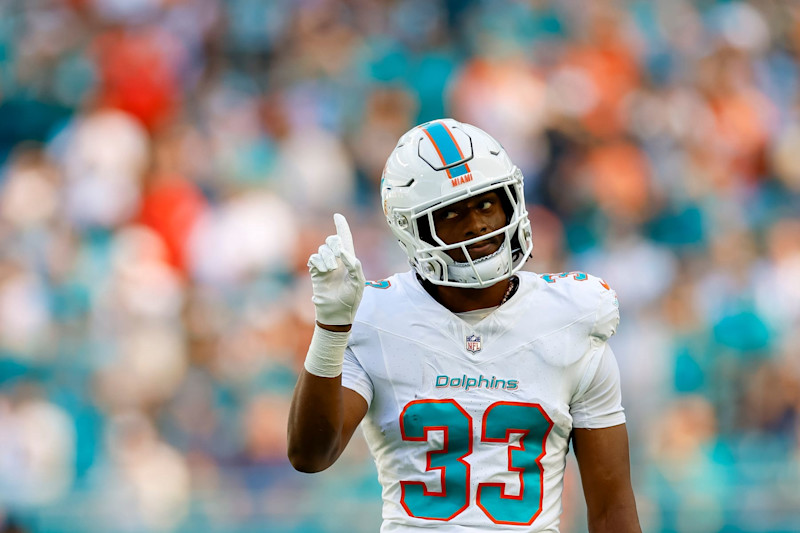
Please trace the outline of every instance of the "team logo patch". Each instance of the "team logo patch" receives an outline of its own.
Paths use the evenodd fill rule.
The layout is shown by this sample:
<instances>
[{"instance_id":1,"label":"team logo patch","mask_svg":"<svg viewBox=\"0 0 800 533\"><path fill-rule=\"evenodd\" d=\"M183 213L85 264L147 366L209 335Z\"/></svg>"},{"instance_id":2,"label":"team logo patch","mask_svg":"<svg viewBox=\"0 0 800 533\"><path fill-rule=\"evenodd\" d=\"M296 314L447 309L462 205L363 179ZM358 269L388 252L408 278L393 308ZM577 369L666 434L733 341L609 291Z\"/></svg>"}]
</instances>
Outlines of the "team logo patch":
<instances>
[{"instance_id":1,"label":"team logo patch","mask_svg":"<svg viewBox=\"0 0 800 533\"><path fill-rule=\"evenodd\" d=\"M482 350L482 346L481 337L477 335L473 334L466 337L466 350L474 354Z\"/></svg>"},{"instance_id":2,"label":"team logo patch","mask_svg":"<svg viewBox=\"0 0 800 533\"><path fill-rule=\"evenodd\" d=\"M365 281L365 285L373 288L382 289L387 289L391 286L391 282L388 280L379 280L377 281Z\"/></svg>"}]
</instances>

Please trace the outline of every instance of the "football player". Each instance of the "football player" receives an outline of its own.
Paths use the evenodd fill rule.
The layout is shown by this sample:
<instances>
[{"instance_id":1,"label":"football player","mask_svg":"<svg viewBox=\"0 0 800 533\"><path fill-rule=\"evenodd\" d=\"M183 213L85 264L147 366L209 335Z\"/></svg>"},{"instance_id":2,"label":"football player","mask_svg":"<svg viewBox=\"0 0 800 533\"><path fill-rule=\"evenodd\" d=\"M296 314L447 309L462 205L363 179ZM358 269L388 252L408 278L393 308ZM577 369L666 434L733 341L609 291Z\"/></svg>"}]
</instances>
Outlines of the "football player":
<instances>
[{"instance_id":1,"label":"football player","mask_svg":"<svg viewBox=\"0 0 800 533\"><path fill-rule=\"evenodd\" d=\"M616 361L607 343L619 321L617 295L602 279L579 272L540 275L520 270L532 251L532 236L524 199L522 174L495 139L474 126L446 119L419 125L404 135L388 158L380 190L387 222L409 259L412 269L378 282L365 282L346 219L334 214L335 231L309 260L317 325L293 398L289 424L289 457L295 468L306 473L324 470L337 460L360 422L378 469L383 499L383 533L431 529L452 532L480 531L557 532L559 525L566 454L571 440L579 465L591 532L640 532L630 477L629 450Z\"/></svg>"}]
</instances>

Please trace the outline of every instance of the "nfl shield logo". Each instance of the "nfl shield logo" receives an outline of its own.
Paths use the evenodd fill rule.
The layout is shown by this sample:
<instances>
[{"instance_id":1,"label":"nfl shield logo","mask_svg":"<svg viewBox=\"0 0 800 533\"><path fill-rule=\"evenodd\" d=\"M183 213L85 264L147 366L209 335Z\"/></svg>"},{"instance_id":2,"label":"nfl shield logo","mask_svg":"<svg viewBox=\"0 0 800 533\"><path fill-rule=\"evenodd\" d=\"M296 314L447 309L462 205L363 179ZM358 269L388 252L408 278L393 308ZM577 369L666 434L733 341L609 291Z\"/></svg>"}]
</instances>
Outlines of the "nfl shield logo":
<instances>
[{"instance_id":1,"label":"nfl shield logo","mask_svg":"<svg viewBox=\"0 0 800 533\"><path fill-rule=\"evenodd\" d=\"M466 350L474 354L481 351L481 337L477 335L473 334L466 337Z\"/></svg>"}]
</instances>

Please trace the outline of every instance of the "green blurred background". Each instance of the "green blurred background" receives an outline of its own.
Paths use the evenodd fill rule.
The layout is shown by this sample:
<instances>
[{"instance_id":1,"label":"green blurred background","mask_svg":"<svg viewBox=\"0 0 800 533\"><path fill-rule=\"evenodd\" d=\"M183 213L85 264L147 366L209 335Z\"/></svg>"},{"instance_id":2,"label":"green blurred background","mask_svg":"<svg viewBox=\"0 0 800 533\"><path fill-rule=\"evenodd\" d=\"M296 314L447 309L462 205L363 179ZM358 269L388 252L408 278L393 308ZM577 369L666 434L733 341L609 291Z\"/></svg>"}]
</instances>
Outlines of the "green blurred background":
<instances>
[{"instance_id":1,"label":"green blurred background","mask_svg":"<svg viewBox=\"0 0 800 533\"><path fill-rule=\"evenodd\" d=\"M536 247L527 268L538 272L587 271L604 278L619 294L623 319L612 344L619 361L632 448L633 479L645 532L800 532L800 1L371 0L0 0L0 531L22 533L377 532L380 522L380 496L374 466L359 435L331 471L312 476L295 473L285 457L285 430L290 394L314 326L306 259L332 230L331 213L347 214L367 278L379 279L408 266L383 221L378 192L381 168L399 136L416 123L447 116L478 125L498 138L524 173ZM586 531L578 474L571 460L565 488L564 533Z\"/></svg>"}]
</instances>

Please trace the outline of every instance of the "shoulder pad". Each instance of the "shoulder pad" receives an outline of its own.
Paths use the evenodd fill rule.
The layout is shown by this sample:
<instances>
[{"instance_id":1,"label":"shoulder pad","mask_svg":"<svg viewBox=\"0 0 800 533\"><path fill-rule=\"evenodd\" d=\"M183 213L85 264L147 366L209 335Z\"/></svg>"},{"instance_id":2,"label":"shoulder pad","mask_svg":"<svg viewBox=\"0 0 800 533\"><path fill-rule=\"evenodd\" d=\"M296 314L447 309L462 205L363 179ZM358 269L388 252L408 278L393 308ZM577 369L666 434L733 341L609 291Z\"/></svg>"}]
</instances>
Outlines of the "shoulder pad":
<instances>
[{"instance_id":1,"label":"shoulder pad","mask_svg":"<svg viewBox=\"0 0 800 533\"><path fill-rule=\"evenodd\" d=\"M615 333L619 320L619 304L616 293L603 279L583 272L574 271L570 272L540 274L541 279L549 285L567 292L570 298L581 307L596 310L595 321L590 334L602 340L607 340Z\"/></svg>"}]
</instances>

